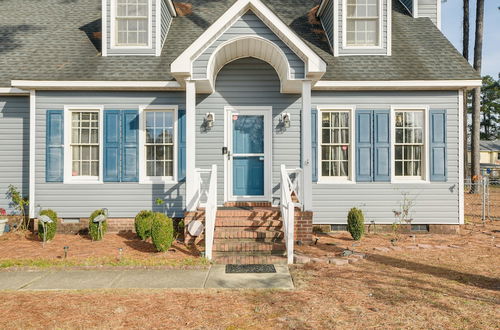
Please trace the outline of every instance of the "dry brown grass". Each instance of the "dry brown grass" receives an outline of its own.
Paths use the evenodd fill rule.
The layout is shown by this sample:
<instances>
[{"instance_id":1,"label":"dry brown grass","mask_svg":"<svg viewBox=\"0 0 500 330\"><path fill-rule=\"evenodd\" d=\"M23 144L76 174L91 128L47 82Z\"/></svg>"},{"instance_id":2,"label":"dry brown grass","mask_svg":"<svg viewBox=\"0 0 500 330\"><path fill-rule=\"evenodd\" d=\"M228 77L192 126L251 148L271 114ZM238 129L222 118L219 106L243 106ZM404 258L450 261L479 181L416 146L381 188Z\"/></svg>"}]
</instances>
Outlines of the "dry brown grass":
<instances>
[{"instance_id":1,"label":"dry brown grass","mask_svg":"<svg viewBox=\"0 0 500 330\"><path fill-rule=\"evenodd\" d=\"M177 328L216 328L221 329L288 328L309 329L330 328L355 329L378 328L448 329L453 328L476 329L498 329L500 322L498 314L500 302L500 268L499 251L492 237L500 227L495 224L489 224L485 227L480 226L472 227L469 233L453 237L470 242L459 249L437 250L408 250L379 253L370 252L367 260L346 266L312 264L291 268L297 290L289 291L263 290L168 290L57 292L0 292L0 304L4 317L0 319L0 328Z\"/></svg>"}]
</instances>

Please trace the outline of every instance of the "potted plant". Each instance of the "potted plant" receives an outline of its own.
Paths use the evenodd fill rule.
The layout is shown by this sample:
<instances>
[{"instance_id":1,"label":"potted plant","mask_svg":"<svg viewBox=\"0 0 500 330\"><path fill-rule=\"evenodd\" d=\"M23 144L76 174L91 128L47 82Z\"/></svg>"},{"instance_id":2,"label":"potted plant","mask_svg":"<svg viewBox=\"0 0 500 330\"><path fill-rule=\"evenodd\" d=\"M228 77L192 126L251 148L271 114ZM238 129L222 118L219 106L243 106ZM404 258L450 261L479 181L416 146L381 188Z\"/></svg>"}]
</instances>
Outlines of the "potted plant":
<instances>
[{"instance_id":1,"label":"potted plant","mask_svg":"<svg viewBox=\"0 0 500 330\"><path fill-rule=\"evenodd\" d=\"M6 216L7 214L5 209L4 208L0 208L0 236L4 234L6 223L7 225L8 220Z\"/></svg>"}]
</instances>

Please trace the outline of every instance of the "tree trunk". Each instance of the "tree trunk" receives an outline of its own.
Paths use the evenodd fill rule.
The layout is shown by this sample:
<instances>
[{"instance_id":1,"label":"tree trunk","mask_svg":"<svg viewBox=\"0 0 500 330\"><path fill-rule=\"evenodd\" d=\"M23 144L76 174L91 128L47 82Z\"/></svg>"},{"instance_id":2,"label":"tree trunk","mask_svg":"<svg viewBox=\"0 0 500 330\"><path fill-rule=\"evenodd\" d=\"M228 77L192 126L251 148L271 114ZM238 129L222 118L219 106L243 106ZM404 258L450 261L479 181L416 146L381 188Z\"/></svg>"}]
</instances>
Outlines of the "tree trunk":
<instances>
[{"instance_id":1,"label":"tree trunk","mask_svg":"<svg viewBox=\"0 0 500 330\"><path fill-rule=\"evenodd\" d=\"M468 178L470 174L469 167L469 153L468 130L468 93L466 89L464 89L463 94L463 137L464 141L463 146L463 150L464 158L463 156L464 179ZM469 62L469 44L470 28L469 21L470 23L469 10L469 0L463 0L463 57Z\"/></svg>"},{"instance_id":2,"label":"tree trunk","mask_svg":"<svg viewBox=\"0 0 500 330\"><path fill-rule=\"evenodd\" d=\"M478 180L480 176L480 129L481 97L481 88L479 87L474 90L473 101L472 126L472 139L471 143L472 159L472 171L471 175L474 181ZM484 0L477 0L476 15L475 43L474 52L474 67L481 75L482 54L483 34L484 12Z\"/></svg>"}]
</instances>

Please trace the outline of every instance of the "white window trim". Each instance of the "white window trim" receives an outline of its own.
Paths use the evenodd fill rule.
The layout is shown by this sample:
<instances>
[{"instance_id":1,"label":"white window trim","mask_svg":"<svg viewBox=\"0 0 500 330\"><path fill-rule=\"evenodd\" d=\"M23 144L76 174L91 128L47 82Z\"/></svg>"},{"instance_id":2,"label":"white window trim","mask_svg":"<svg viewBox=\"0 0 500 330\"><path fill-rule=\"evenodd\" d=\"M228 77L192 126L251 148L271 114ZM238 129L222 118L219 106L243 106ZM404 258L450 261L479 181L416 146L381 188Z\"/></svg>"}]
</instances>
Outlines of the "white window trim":
<instances>
[{"instance_id":1,"label":"white window trim","mask_svg":"<svg viewBox=\"0 0 500 330\"><path fill-rule=\"evenodd\" d=\"M390 121L391 133L391 183L430 183L430 168L429 145L429 105L391 105L391 117ZM423 162L422 160L423 170L423 175L418 177L399 177L395 175L395 143L396 139L395 132L395 113L399 111L409 111L407 110L423 111L424 115L424 132L423 137L424 141Z\"/></svg>"},{"instance_id":2,"label":"white window trim","mask_svg":"<svg viewBox=\"0 0 500 330\"><path fill-rule=\"evenodd\" d=\"M178 183L178 105L142 105L139 108L139 184L174 184ZM159 177L153 177L147 176L146 165L145 130L145 111L172 111L174 115L173 148L173 176Z\"/></svg>"},{"instance_id":3,"label":"white window trim","mask_svg":"<svg viewBox=\"0 0 500 330\"><path fill-rule=\"evenodd\" d=\"M356 160L355 157L355 116L356 106L352 105L317 105L317 109L318 113L317 118L317 166L318 180L317 184L356 184L355 169ZM322 111L350 111L350 141L349 164L349 177L336 177L322 176L321 166L322 158L321 150L322 140L322 134L321 130L322 126L321 115Z\"/></svg>"},{"instance_id":4,"label":"white window trim","mask_svg":"<svg viewBox=\"0 0 500 330\"><path fill-rule=\"evenodd\" d=\"M64 110L64 184L103 184L103 157L104 153L103 151L104 147L103 142L103 130L104 124L103 111L104 107L97 105L65 105ZM80 112L85 110L98 112L99 120L99 177L94 177L72 176L72 157L71 148L72 118L71 113L74 111Z\"/></svg>"},{"instance_id":5,"label":"white window trim","mask_svg":"<svg viewBox=\"0 0 500 330\"><path fill-rule=\"evenodd\" d=\"M383 33L384 35L383 26L383 10L384 0L378 0L379 6L379 26L378 41L378 45L374 46L351 46L347 45L347 0L343 0L342 5L342 45L343 49L347 49L362 50L364 49L369 50L377 50L384 49L382 39L383 41ZM363 55L369 55L368 53ZM352 55L351 53L347 55ZM385 55L387 54L382 54Z\"/></svg>"},{"instance_id":6,"label":"white window trim","mask_svg":"<svg viewBox=\"0 0 500 330\"><path fill-rule=\"evenodd\" d=\"M149 4L148 11L148 44L144 46L137 46L117 45L117 39L116 32L117 34L116 24L117 26L116 19L116 8L117 4L116 0L111 0L110 17L111 22L110 23L110 49L124 49L128 50L139 49L152 49L153 47L152 37L153 33L152 20L153 22L152 7L153 5L152 0L148 0Z\"/></svg>"}]
</instances>

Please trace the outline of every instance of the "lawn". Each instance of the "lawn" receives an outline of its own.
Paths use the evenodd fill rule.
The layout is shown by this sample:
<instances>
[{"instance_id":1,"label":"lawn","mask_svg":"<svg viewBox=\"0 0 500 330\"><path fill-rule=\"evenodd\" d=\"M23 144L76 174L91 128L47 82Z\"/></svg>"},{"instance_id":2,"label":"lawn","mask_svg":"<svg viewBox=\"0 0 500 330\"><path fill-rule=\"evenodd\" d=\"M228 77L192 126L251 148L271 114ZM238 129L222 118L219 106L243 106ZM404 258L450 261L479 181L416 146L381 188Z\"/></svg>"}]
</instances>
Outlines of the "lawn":
<instances>
[{"instance_id":1,"label":"lawn","mask_svg":"<svg viewBox=\"0 0 500 330\"><path fill-rule=\"evenodd\" d=\"M478 329L498 329L500 322L498 311L500 304L500 261L497 235L500 229L500 225L490 223L485 226L469 224L460 236L443 237L428 235L416 237L422 242L440 244L457 243L460 248L436 249L403 249L399 251L377 252L372 247L390 243L385 235L370 235L355 247L367 253L367 259L353 264L338 266L326 264L311 264L291 267L296 289L291 291L261 290L171 290L56 292L0 292L0 305L5 316L0 319L0 328L84 328L88 327L111 328L217 328L222 329L291 328L306 329L329 328L420 328L446 329L453 328ZM331 238L321 237L323 241L338 242L333 245L323 245L307 248L311 250L329 247L353 246L344 233ZM411 244L413 239L402 240L401 245ZM331 253L326 251L316 253Z\"/></svg>"}]
</instances>

